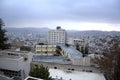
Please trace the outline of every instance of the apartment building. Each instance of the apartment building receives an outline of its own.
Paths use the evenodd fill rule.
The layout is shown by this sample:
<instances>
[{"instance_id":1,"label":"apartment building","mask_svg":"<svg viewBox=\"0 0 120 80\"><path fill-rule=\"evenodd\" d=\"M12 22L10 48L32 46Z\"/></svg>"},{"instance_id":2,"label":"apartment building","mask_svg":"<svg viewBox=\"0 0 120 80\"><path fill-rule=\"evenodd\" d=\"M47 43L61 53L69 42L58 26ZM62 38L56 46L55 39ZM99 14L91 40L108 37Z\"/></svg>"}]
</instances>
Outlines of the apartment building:
<instances>
[{"instance_id":1,"label":"apartment building","mask_svg":"<svg viewBox=\"0 0 120 80\"><path fill-rule=\"evenodd\" d=\"M67 39L66 32L63 28L62 30L60 26L57 26L56 30L50 30L48 33L48 44L65 44L66 42L66 37Z\"/></svg>"},{"instance_id":2,"label":"apartment building","mask_svg":"<svg viewBox=\"0 0 120 80\"><path fill-rule=\"evenodd\" d=\"M78 44L78 45L82 46L86 46L88 43L88 39L84 38L79 39L81 38L69 38L68 42L70 45L74 45L73 46Z\"/></svg>"}]
</instances>

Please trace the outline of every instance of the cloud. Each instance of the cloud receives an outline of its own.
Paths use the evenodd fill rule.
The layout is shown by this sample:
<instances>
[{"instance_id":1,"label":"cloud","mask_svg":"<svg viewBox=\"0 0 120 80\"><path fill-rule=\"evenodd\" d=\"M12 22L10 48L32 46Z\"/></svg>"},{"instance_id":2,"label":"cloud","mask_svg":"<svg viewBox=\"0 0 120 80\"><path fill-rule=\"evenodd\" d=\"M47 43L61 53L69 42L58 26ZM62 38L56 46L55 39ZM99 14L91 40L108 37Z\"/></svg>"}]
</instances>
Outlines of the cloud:
<instances>
[{"instance_id":1,"label":"cloud","mask_svg":"<svg viewBox=\"0 0 120 80\"><path fill-rule=\"evenodd\" d=\"M53 21L53 22L58 21L62 21L64 20L68 21L85 22L92 22L109 23L116 24L120 23L120 4L120 0L0 0L0 17L2 17L8 25L18 24L27 23L34 23L38 22L42 24L43 23Z\"/></svg>"}]
</instances>

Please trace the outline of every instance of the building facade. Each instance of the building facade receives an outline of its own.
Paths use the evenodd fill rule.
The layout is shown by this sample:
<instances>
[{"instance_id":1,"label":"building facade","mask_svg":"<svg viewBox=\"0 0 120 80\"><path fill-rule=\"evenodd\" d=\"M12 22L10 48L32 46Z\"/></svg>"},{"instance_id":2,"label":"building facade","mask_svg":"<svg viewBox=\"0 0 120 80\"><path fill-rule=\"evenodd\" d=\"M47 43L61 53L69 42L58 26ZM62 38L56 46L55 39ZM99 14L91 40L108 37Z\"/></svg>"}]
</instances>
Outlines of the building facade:
<instances>
[{"instance_id":1,"label":"building facade","mask_svg":"<svg viewBox=\"0 0 120 80\"><path fill-rule=\"evenodd\" d=\"M36 46L35 50L37 54L45 54L43 55L47 54L47 55L51 54L55 54L56 49L56 45L36 45Z\"/></svg>"},{"instance_id":2,"label":"building facade","mask_svg":"<svg viewBox=\"0 0 120 80\"><path fill-rule=\"evenodd\" d=\"M50 30L48 33L48 44L65 44L66 42L66 37L67 39L66 32L63 28L62 30L60 26L59 26L55 29L57 30Z\"/></svg>"},{"instance_id":3,"label":"building facade","mask_svg":"<svg viewBox=\"0 0 120 80\"><path fill-rule=\"evenodd\" d=\"M14 78L14 80L24 80L24 77L25 79L28 75L30 70L30 64L32 60L32 55L34 55L30 52L31 53L27 52L18 52L14 51L16 52L10 51L0 51L0 71L6 76Z\"/></svg>"}]
</instances>

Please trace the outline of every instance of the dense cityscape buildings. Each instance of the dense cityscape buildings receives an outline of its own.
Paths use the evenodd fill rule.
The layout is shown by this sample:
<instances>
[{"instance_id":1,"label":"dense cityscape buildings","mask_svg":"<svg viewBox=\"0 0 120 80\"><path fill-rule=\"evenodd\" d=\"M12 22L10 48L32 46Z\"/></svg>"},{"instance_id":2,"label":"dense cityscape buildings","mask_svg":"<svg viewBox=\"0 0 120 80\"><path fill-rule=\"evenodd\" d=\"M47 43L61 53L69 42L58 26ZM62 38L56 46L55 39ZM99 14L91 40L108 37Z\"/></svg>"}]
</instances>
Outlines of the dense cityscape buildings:
<instances>
[{"instance_id":1,"label":"dense cityscape buildings","mask_svg":"<svg viewBox=\"0 0 120 80\"><path fill-rule=\"evenodd\" d=\"M120 80L120 0L0 0L0 80Z\"/></svg>"},{"instance_id":2,"label":"dense cityscape buildings","mask_svg":"<svg viewBox=\"0 0 120 80\"><path fill-rule=\"evenodd\" d=\"M30 76L29 77L29 73L30 69L36 66L40 66L41 64L46 67L47 67L51 70L53 69L62 70L68 73L73 73L76 71L81 72L85 72L98 73L102 75L100 80L105 80L104 76L98 68L99 67L98 65L94 63L94 59L103 55L105 51L109 51L113 43L120 40L120 37L117 33L113 35L106 35L106 33L103 37L103 34L98 36L90 36L86 35L80 36L77 35L76 37L70 36L69 37L65 34L68 34L66 30L60 28L62 27L58 26L57 26L56 30L50 30L48 31L48 35L43 37L34 37L35 34L28 33L28 34L22 36L18 36L18 38L14 37L15 35L16 34L12 35L10 34L12 33L8 32L7 35L12 37L11 38L9 37L8 43L12 44L11 45L11 49L10 50L6 50L0 51L0 73L5 76L11 78L7 80L29 80L30 78L33 79L37 80L38 79ZM28 51L22 51L21 47L24 47L22 46L32 48ZM58 78L61 80L63 80L64 76L61 75L62 79ZM57 80L57 77L54 76L53 78ZM75 79L71 77L71 79L72 79L74 80ZM19 34L22 35L22 34L23 33ZM2 77L2 76L0 77L1 79Z\"/></svg>"}]
</instances>

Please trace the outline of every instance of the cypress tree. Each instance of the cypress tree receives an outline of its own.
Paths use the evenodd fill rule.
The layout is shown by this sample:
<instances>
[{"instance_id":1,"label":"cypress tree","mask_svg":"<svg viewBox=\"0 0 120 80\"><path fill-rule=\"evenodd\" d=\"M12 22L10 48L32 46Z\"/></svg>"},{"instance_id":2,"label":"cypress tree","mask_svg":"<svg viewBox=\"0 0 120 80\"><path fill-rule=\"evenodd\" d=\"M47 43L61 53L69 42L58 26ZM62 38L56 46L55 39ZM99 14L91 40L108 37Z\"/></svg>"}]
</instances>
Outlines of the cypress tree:
<instances>
[{"instance_id":1,"label":"cypress tree","mask_svg":"<svg viewBox=\"0 0 120 80\"><path fill-rule=\"evenodd\" d=\"M0 19L0 50L8 49L9 48L9 44L7 44L7 41L8 39L5 33L7 31L1 27L5 25L4 24L1 18Z\"/></svg>"}]
</instances>

